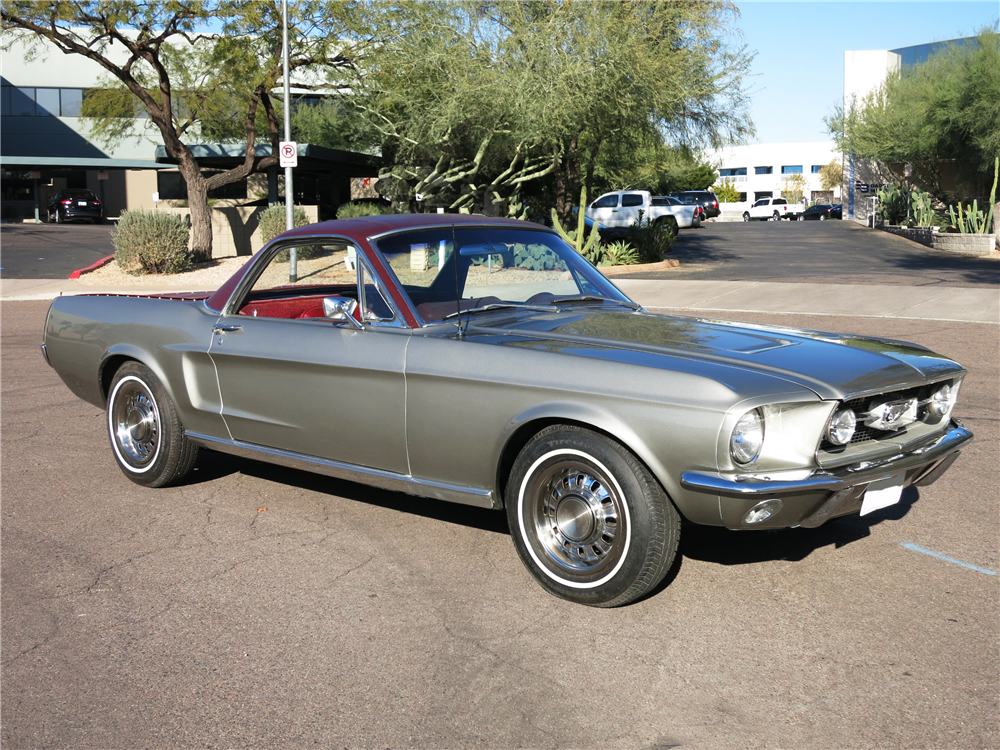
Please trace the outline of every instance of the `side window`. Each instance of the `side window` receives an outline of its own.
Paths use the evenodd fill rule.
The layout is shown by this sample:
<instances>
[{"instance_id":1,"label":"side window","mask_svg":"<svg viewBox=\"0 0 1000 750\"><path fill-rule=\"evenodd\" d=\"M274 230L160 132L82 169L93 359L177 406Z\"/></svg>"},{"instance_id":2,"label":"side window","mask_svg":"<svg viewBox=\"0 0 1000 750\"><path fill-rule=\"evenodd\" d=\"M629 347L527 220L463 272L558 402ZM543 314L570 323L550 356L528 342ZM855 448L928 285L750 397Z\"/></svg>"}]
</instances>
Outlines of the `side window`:
<instances>
[{"instance_id":1,"label":"side window","mask_svg":"<svg viewBox=\"0 0 1000 750\"><path fill-rule=\"evenodd\" d=\"M639 194L624 194L622 197L622 207L628 207L639 206L643 205L643 196Z\"/></svg>"},{"instance_id":2,"label":"side window","mask_svg":"<svg viewBox=\"0 0 1000 750\"><path fill-rule=\"evenodd\" d=\"M365 320L373 322L385 322L393 320L395 316L390 306L366 266L362 265L361 270L361 277L362 281L361 288L363 296L362 307L365 312Z\"/></svg>"},{"instance_id":3,"label":"side window","mask_svg":"<svg viewBox=\"0 0 1000 750\"><path fill-rule=\"evenodd\" d=\"M772 204L773 205L786 205L787 201L784 199L775 199Z\"/></svg>"},{"instance_id":4,"label":"side window","mask_svg":"<svg viewBox=\"0 0 1000 750\"><path fill-rule=\"evenodd\" d=\"M768 200L768 199L764 198L766 199L761 199L757 201L754 205L756 207L762 206L767 204Z\"/></svg>"},{"instance_id":5,"label":"side window","mask_svg":"<svg viewBox=\"0 0 1000 750\"><path fill-rule=\"evenodd\" d=\"M272 257L234 312L246 316L292 319L323 317L323 297L342 296L358 299L358 286L357 257L352 246L342 243L309 243L296 246L296 279L291 279L290 247L284 248Z\"/></svg>"},{"instance_id":6,"label":"side window","mask_svg":"<svg viewBox=\"0 0 1000 750\"><path fill-rule=\"evenodd\" d=\"M618 206L618 194L611 194L609 195L603 196L595 201L591 206L593 208L613 208Z\"/></svg>"}]
</instances>

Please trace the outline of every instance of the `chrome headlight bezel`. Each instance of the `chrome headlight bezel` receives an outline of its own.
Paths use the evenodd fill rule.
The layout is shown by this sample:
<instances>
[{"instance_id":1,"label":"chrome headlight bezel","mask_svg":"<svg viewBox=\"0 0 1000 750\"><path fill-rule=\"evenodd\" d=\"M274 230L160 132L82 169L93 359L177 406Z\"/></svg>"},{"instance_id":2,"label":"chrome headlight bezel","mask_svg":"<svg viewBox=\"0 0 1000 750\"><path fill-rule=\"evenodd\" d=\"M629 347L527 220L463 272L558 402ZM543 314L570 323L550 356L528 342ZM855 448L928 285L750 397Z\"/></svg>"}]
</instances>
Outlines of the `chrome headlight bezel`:
<instances>
[{"instance_id":1,"label":"chrome headlight bezel","mask_svg":"<svg viewBox=\"0 0 1000 750\"><path fill-rule=\"evenodd\" d=\"M760 455L762 450L765 436L765 421L761 409L756 408L748 411L736 422L730 436L729 443L730 456L738 466L745 467L754 463Z\"/></svg>"},{"instance_id":2,"label":"chrome headlight bezel","mask_svg":"<svg viewBox=\"0 0 1000 750\"><path fill-rule=\"evenodd\" d=\"M824 438L833 445L844 446L851 442L857 427L857 416L852 408L843 407L836 410L831 416L824 431Z\"/></svg>"}]
</instances>

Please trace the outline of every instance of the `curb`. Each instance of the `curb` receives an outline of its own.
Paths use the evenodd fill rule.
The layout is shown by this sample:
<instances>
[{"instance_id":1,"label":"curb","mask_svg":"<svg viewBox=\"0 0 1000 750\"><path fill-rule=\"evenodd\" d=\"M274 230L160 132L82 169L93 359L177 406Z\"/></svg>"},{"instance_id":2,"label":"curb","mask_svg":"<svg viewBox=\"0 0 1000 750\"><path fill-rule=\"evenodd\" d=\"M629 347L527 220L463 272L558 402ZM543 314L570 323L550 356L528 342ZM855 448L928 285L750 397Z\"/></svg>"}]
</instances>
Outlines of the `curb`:
<instances>
[{"instance_id":1,"label":"curb","mask_svg":"<svg viewBox=\"0 0 1000 750\"><path fill-rule=\"evenodd\" d=\"M625 274L652 272L676 268L680 266L679 260L675 259L667 259L660 262L647 264L621 265L616 266L598 267L598 269L604 276L613 276Z\"/></svg>"},{"instance_id":2,"label":"curb","mask_svg":"<svg viewBox=\"0 0 1000 750\"><path fill-rule=\"evenodd\" d=\"M81 275L90 271L96 270L114 260L115 255L113 254L99 260L90 266L73 271L68 278L72 280L78 279Z\"/></svg>"}]
</instances>

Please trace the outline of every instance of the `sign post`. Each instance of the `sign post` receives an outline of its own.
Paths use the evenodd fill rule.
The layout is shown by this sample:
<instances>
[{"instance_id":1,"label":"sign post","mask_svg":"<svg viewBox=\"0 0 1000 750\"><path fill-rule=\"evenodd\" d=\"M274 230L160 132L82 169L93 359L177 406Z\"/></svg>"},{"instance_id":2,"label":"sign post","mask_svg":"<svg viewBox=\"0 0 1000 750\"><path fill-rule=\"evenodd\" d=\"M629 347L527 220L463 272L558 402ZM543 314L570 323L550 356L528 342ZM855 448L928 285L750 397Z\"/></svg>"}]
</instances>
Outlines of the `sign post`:
<instances>
[{"instance_id":1,"label":"sign post","mask_svg":"<svg viewBox=\"0 0 1000 750\"><path fill-rule=\"evenodd\" d=\"M290 112L291 106L289 76L288 30L287 11L287 0L282 1L282 47L284 90L284 141L279 146L279 160L285 169L286 230L292 229L294 224L293 215L293 203L294 195L292 169L297 166L297 145L291 140L290 123ZM291 247L289 253L289 282L293 284L297 282L297 248ZM286 157L286 148L289 152Z\"/></svg>"}]
</instances>

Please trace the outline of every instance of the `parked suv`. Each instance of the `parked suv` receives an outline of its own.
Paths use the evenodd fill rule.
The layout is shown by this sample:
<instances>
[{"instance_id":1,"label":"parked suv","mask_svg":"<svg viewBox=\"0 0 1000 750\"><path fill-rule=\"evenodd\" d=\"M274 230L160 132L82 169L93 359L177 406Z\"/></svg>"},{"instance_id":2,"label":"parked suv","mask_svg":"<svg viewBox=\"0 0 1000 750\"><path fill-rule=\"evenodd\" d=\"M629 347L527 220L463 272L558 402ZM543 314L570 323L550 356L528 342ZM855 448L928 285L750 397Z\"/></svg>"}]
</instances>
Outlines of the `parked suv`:
<instances>
[{"instance_id":1,"label":"parked suv","mask_svg":"<svg viewBox=\"0 0 1000 750\"><path fill-rule=\"evenodd\" d=\"M88 220L97 224L101 223L103 216L103 209L101 203L92 191L85 189L64 189L51 198L47 206L47 218L49 222L61 223L81 219Z\"/></svg>"},{"instance_id":2,"label":"parked suv","mask_svg":"<svg viewBox=\"0 0 1000 750\"><path fill-rule=\"evenodd\" d=\"M671 193L670 196L676 198L684 204L689 205L699 205L704 209L706 217L711 218L718 217L721 213L717 196L713 193L709 191L680 191L682 192Z\"/></svg>"}]
</instances>

